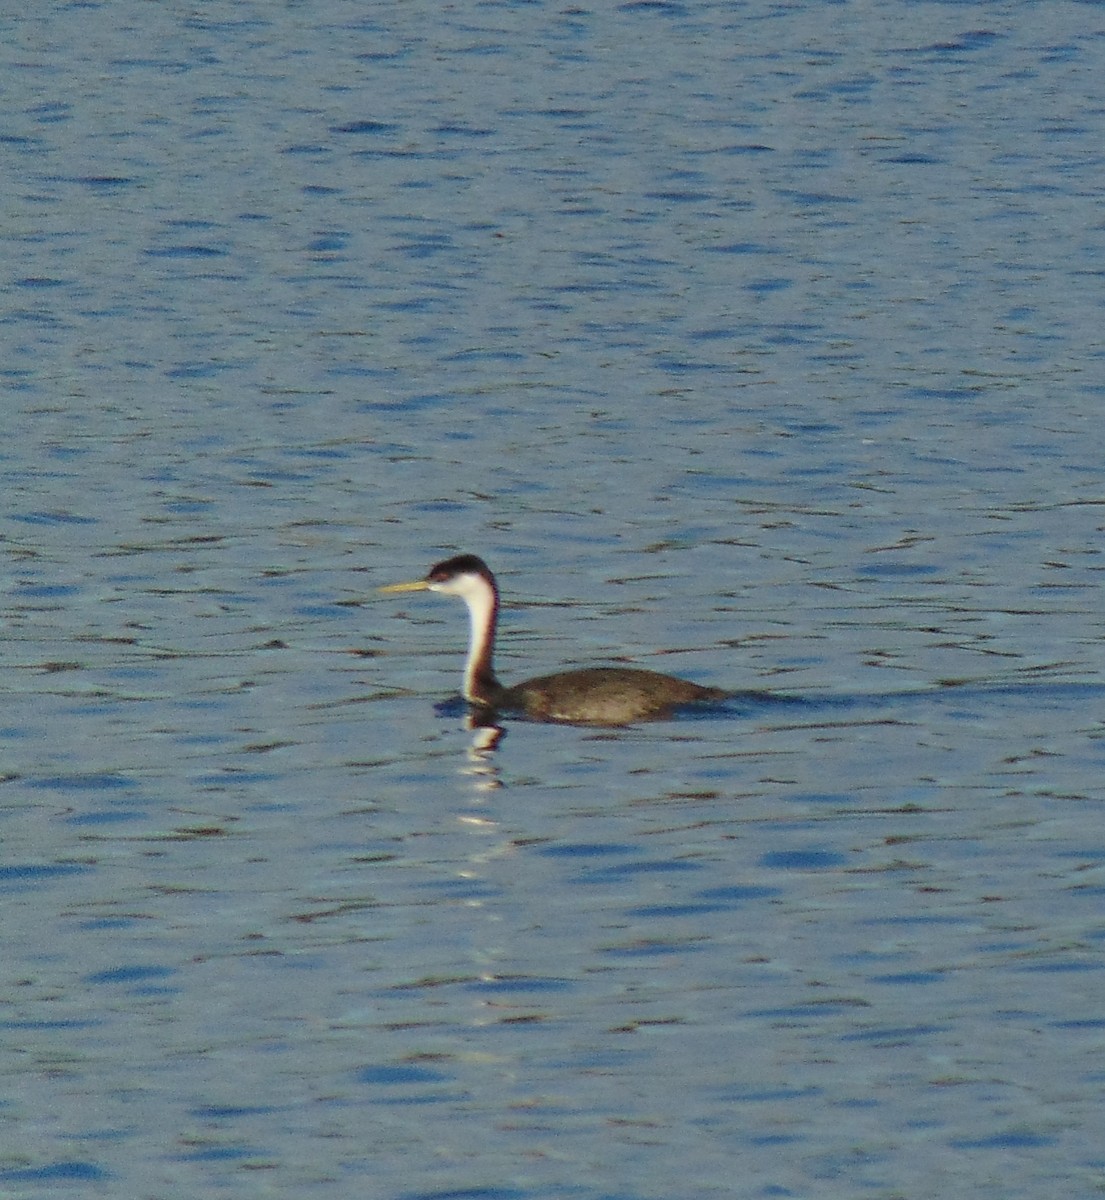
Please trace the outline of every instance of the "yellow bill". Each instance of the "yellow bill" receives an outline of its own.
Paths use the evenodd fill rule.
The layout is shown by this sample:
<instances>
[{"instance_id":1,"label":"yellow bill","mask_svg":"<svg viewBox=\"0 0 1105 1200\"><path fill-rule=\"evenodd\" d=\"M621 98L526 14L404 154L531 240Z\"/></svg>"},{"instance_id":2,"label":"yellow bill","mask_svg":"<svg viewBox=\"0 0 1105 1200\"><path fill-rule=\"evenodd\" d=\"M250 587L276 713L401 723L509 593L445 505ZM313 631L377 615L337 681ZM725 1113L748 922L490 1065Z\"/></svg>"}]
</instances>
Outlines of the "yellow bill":
<instances>
[{"instance_id":1,"label":"yellow bill","mask_svg":"<svg viewBox=\"0 0 1105 1200\"><path fill-rule=\"evenodd\" d=\"M427 590L430 585L424 580L416 580L418 581L403 582L379 587L377 591L381 593L391 594Z\"/></svg>"}]
</instances>

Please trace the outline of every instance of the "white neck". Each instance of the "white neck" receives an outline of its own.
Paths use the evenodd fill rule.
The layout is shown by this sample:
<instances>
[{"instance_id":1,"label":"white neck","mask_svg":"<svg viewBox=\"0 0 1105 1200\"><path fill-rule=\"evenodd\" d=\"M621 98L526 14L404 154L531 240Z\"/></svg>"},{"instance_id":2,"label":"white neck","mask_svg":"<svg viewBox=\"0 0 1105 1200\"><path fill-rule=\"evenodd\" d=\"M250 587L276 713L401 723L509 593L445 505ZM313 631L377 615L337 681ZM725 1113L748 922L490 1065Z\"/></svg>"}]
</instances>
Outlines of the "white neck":
<instances>
[{"instance_id":1,"label":"white neck","mask_svg":"<svg viewBox=\"0 0 1105 1200\"><path fill-rule=\"evenodd\" d=\"M479 686L481 678L493 673L492 668L493 641L497 606L493 592L482 579L478 581L483 586L465 594L464 598L468 608L470 620L470 639L464 679L464 695L470 702L485 699Z\"/></svg>"},{"instance_id":2,"label":"white neck","mask_svg":"<svg viewBox=\"0 0 1105 1200\"><path fill-rule=\"evenodd\" d=\"M470 634L463 692L466 699L474 703L488 703L492 698L491 693L499 686L493 673L493 655L498 605L498 599L494 589L481 575L467 574L458 576L441 585L431 585L431 589L461 598L466 604L470 620Z\"/></svg>"}]
</instances>

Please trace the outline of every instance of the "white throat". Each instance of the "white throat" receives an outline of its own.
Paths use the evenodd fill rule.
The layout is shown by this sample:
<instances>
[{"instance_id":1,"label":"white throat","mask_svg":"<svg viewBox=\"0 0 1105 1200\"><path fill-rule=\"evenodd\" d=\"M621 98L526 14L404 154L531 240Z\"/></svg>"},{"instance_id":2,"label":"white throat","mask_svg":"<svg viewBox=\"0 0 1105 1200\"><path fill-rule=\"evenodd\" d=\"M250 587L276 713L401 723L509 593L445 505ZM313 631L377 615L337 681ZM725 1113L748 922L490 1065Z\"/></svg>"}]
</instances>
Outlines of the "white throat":
<instances>
[{"instance_id":1,"label":"white throat","mask_svg":"<svg viewBox=\"0 0 1105 1200\"><path fill-rule=\"evenodd\" d=\"M470 622L470 636L464 679L464 697L474 703L486 699L481 693L479 683L493 677L492 658L497 608L497 600L494 590L482 576L474 574L463 574L440 584L430 584L430 590L461 598L467 606Z\"/></svg>"}]
</instances>

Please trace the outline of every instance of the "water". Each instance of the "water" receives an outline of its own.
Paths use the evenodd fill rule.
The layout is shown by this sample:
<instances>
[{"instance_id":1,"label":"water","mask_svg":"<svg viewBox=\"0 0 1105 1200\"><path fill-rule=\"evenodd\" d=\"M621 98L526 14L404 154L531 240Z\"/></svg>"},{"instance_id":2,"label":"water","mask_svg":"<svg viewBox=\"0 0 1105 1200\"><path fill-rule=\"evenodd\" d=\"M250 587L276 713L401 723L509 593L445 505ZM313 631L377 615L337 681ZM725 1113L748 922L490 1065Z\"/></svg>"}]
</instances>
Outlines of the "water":
<instances>
[{"instance_id":1,"label":"water","mask_svg":"<svg viewBox=\"0 0 1105 1200\"><path fill-rule=\"evenodd\" d=\"M4 900L0 1188L6 1195L524 1197L1086 1195L1101 1190L1102 980L1102 431L1101 17L1096 4L884 4L364 5L71 5L5 18L3 43L2 438L5 657L0 882ZM507 603L499 665L507 681L572 663L618 659L768 695L690 720L613 731L511 724L496 751L479 752L456 704L464 614L435 596L370 599L377 584L413 577L456 549L483 554L500 573Z\"/></svg>"}]
</instances>

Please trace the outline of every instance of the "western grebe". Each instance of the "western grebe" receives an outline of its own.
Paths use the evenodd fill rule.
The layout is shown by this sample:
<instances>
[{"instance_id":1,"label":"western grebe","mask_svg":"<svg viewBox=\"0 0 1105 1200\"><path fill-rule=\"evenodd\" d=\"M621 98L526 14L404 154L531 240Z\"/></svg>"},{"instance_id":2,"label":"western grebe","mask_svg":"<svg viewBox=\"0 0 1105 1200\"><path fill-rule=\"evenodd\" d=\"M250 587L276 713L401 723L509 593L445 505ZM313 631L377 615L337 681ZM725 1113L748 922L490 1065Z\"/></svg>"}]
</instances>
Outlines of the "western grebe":
<instances>
[{"instance_id":1,"label":"western grebe","mask_svg":"<svg viewBox=\"0 0 1105 1200\"><path fill-rule=\"evenodd\" d=\"M614 725L667 717L677 708L697 702L722 700L731 693L653 671L618 667L585 668L539 677L508 688L499 682L492 667L499 602L496 580L486 564L475 555L461 555L434 565L424 579L380 587L383 594L428 590L463 599L470 615L470 637L463 689L465 700L487 711L519 714L538 721Z\"/></svg>"}]
</instances>

